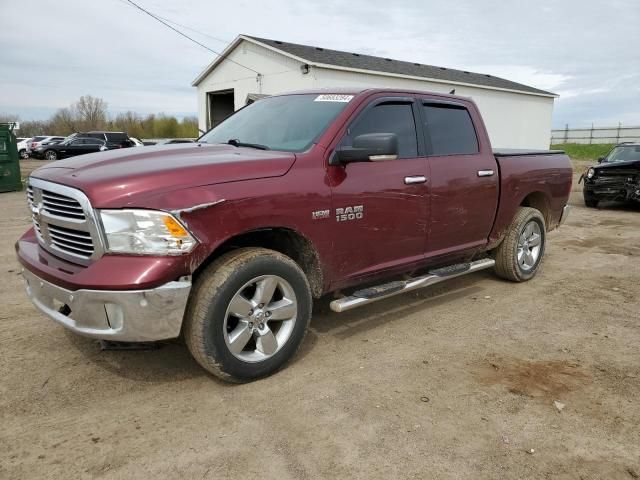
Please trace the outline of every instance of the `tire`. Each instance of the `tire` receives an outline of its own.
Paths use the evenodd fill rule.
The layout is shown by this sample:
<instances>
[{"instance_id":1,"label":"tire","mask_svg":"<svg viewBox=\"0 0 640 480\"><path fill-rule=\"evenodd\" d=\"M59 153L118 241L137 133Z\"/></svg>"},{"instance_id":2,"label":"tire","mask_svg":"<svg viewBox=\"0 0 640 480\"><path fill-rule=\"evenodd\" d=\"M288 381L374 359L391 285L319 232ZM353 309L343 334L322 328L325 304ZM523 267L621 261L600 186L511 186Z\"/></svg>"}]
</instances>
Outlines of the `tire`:
<instances>
[{"instance_id":1,"label":"tire","mask_svg":"<svg viewBox=\"0 0 640 480\"><path fill-rule=\"evenodd\" d=\"M216 260L200 274L194 284L185 316L183 334L188 348L195 359L204 369L224 380L239 383L250 381L270 375L284 366L294 355L302 343L310 321L312 310L312 299L309 283L303 271L292 259L275 251L262 248L241 248L228 253ZM269 290L274 281L276 290ZM269 291L275 292L269 297Z\"/></svg>"},{"instance_id":2,"label":"tire","mask_svg":"<svg viewBox=\"0 0 640 480\"><path fill-rule=\"evenodd\" d=\"M43 156L45 160L52 161L54 161L58 159L58 153L53 150L48 150L46 151L45 151Z\"/></svg>"},{"instance_id":3,"label":"tire","mask_svg":"<svg viewBox=\"0 0 640 480\"><path fill-rule=\"evenodd\" d=\"M539 210L528 207L520 207L517 212L502 243L498 246L495 252L495 271L499 277L516 282L521 282L529 280L534 277L539 269L545 251L546 237L546 229L544 217Z\"/></svg>"},{"instance_id":4,"label":"tire","mask_svg":"<svg viewBox=\"0 0 640 480\"><path fill-rule=\"evenodd\" d=\"M27 159L29 158L29 154L27 153L26 149L23 149L19 151L19 155L21 159Z\"/></svg>"},{"instance_id":5,"label":"tire","mask_svg":"<svg viewBox=\"0 0 640 480\"><path fill-rule=\"evenodd\" d=\"M597 208L599 201L597 197L591 193L583 192L584 202L586 207L591 208Z\"/></svg>"}]
</instances>

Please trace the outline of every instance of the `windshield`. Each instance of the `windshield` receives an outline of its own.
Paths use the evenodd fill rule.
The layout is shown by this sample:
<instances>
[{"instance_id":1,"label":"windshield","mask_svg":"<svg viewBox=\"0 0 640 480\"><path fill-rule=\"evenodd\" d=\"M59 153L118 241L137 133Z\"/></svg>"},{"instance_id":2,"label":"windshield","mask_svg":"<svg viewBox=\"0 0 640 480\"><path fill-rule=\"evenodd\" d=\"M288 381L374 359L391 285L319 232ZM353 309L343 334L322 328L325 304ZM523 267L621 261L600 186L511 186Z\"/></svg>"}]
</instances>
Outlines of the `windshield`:
<instances>
[{"instance_id":1,"label":"windshield","mask_svg":"<svg viewBox=\"0 0 640 480\"><path fill-rule=\"evenodd\" d=\"M76 132L64 138L62 142L60 143L67 144L72 140L79 135L77 132Z\"/></svg>"},{"instance_id":2,"label":"windshield","mask_svg":"<svg viewBox=\"0 0 640 480\"><path fill-rule=\"evenodd\" d=\"M640 160L640 146L636 145L630 145L628 146L620 146L616 147L610 152L604 162L610 163L632 161Z\"/></svg>"},{"instance_id":3,"label":"windshield","mask_svg":"<svg viewBox=\"0 0 640 480\"><path fill-rule=\"evenodd\" d=\"M243 146L250 144L273 150L299 152L307 149L327 127L330 123L345 107L353 97L352 95L331 95L306 94L302 95L292 95L264 98L244 108L231 116L200 138L200 142L213 144L226 143L234 139L236 145Z\"/></svg>"}]
</instances>

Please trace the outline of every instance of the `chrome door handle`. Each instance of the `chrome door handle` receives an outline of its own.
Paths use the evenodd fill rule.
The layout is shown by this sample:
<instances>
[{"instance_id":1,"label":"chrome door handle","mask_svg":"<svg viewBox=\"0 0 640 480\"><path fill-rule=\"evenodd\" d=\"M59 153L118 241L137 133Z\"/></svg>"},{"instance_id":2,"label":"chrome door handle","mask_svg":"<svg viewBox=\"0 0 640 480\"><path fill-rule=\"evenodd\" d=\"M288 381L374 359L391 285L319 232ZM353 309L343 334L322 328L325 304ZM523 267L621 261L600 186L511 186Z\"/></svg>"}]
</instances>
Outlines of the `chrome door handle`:
<instances>
[{"instance_id":1,"label":"chrome door handle","mask_svg":"<svg viewBox=\"0 0 640 480\"><path fill-rule=\"evenodd\" d=\"M493 171L495 170L479 170L477 173L478 177L486 177L493 176L495 172Z\"/></svg>"},{"instance_id":2,"label":"chrome door handle","mask_svg":"<svg viewBox=\"0 0 640 480\"><path fill-rule=\"evenodd\" d=\"M408 185L426 183L427 179L427 177L423 176L408 176L404 178L404 184Z\"/></svg>"}]
</instances>

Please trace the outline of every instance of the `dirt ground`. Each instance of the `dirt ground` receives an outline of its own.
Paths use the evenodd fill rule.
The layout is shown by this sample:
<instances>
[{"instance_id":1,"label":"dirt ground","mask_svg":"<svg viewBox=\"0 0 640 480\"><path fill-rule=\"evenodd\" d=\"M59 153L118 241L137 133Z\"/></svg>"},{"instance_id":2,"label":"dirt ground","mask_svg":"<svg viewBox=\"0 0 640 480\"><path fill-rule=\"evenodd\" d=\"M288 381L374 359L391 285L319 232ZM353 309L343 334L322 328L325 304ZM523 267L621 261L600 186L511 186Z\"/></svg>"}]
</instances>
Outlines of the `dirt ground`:
<instances>
[{"instance_id":1,"label":"dirt ground","mask_svg":"<svg viewBox=\"0 0 640 480\"><path fill-rule=\"evenodd\" d=\"M254 478L302 479L307 478L471 478L640 479L640 209L613 207L596 210L586 209L574 181L573 210L566 226L549 234L547 254L540 275L526 284L513 284L498 279L487 270L340 315L329 311L327 298L316 303L310 333L300 353L288 367L271 378L245 385L227 385L204 373L177 341L151 351L101 351L97 342L73 335L38 313L26 298L12 244L29 224L23 192L1 194L0 240L1 292L6 305L0 314L0 479L63 478L183 478L187 479ZM27 161L25 170L42 163ZM553 401L565 404L560 412Z\"/></svg>"}]
</instances>

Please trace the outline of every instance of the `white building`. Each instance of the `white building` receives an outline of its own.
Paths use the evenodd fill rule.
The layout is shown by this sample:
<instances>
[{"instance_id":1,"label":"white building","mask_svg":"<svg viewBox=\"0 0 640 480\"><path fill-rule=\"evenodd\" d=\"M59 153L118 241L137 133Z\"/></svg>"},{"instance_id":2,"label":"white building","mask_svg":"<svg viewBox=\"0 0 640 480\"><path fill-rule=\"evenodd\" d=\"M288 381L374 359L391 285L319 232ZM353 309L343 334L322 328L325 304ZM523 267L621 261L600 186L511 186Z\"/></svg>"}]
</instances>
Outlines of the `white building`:
<instances>
[{"instance_id":1,"label":"white building","mask_svg":"<svg viewBox=\"0 0 640 480\"><path fill-rule=\"evenodd\" d=\"M206 131L231 113L258 98L293 90L361 86L399 88L448 93L455 89L456 94L472 98L479 107L487 127L493 146L499 148L548 148L550 143L552 113L555 94L493 76L371 56L240 35L192 83L197 88L199 128Z\"/></svg>"}]
</instances>

